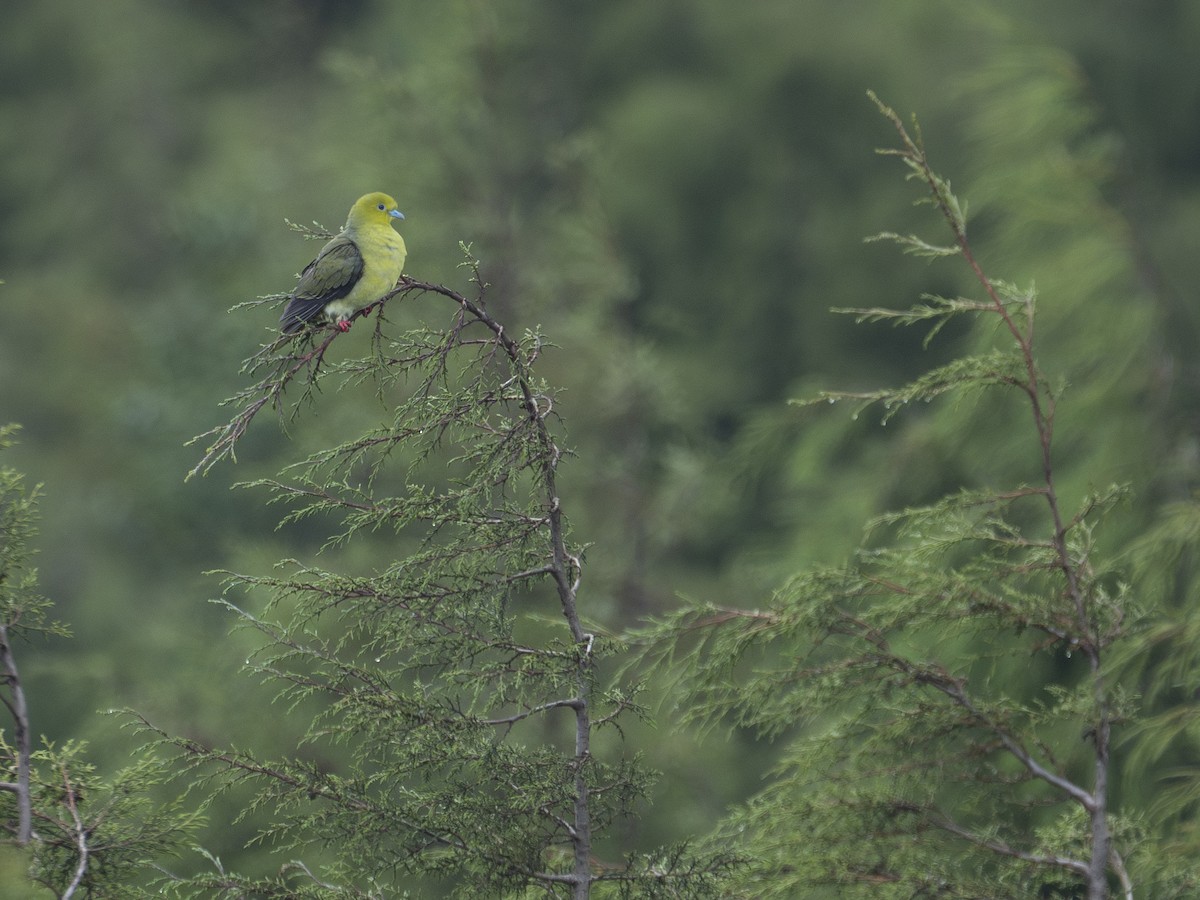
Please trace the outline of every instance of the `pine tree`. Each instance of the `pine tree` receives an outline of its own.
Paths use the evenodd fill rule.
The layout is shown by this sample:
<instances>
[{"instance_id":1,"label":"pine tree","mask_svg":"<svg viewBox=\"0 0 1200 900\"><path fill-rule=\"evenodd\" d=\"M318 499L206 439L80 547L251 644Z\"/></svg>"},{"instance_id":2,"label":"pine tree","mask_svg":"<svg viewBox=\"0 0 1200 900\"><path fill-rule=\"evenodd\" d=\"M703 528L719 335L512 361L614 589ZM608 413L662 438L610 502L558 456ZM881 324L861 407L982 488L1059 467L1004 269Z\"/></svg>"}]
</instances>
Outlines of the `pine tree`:
<instances>
[{"instance_id":1,"label":"pine tree","mask_svg":"<svg viewBox=\"0 0 1200 900\"><path fill-rule=\"evenodd\" d=\"M33 749L36 710L30 708L18 660L18 645L36 636L67 636L66 626L49 618L51 602L38 591L37 571L32 562L40 488L28 488L21 472L0 466L0 700L9 715L0 735L0 764L5 775L0 784L0 819L13 850L1 859L0 876L5 898L46 897L45 889L61 900L77 897L124 898L138 896L149 864L180 847L196 822L196 814L185 811L180 802L158 803L153 795L169 776L162 763L149 754L110 776L103 775L86 759L86 745L79 741ZM0 451L12 446L17 428L12 425L0 427Z\"/></svg>"},{"instance_id":2,"label":"pine tree","mask_svg":"<svg viewBox=\"0 0 1200 900\"><path fill-rule=\"evenodd\" d=\"M614 682L606 672L620 645L588 621L581 608L585 548L572 541L557 471L569 452L562 442L555 392L534 370L548 343L536 330L512 336L488 309L477 262L467 256L475 296L408 278L383 304L374 325L359 325L350 339L371 342L369 355L334 362L330 352L341 333L322 329L271 341L246 366L258 379L234 399L239 411L216 430L195 474L230 456L256 414L268 406L294 417L332 380L360 390L369 383L389 412L386 421L285 468L281 477L254 483L289 508L283 524L338 522L324 548L330 564L284 559L271 576L226 573L229 591L265 592L271 598L261 615L225 601L242 622L262 633L263 646L249 667L276 682L298 736L294 758L264 761L249 751L208 747L142 723L204 780L251 782L258 788L253 810L269 818L263 838L310 862L287 862L274 878L258 879L217 871L167 885L184 895L254 890L265 896L389 896L419 876L461 897L520 895L533 887L550 896L588 897L595 886L617 896L702 896L727 858L697 860L683 846L622 860L611 833L645 795L652 777L620 741L620 718L639 714L636 687ZM396 318L411 318L416 307L438 302L451 313L439 328L422 325L394 335L384 314L404 302Z\"/></svg>"},{"instance_id":3,"label":"pine tree","mask_svg":"<svg viewBox=\"0 0 1200 900\"><path fill-rule=\"evenodd\" d=\"M740 843L753 858L752 873L728 888L734 896L945 897L1132 896L1138 885L1164 896L1191 896L1198 875L1195 863L1176 858L1166 867L1137 806L1114 807L1118 749L1113 730L1139 710L1116 665L1139 638L1151 610L1110 556L1097 549L1099 530L1129 490L1120 484L1099 489L1068 509L1058 482L1055 422L1064 387L1044 370L1035 345L1035 293L989 276L967 237L965 210L946 180L931 169L920 134L875 100L900 137L898 147L880 152L899 158L950 231L950 242L936 243L911 234L881 234L919 257L960 259L976 280L976 298L928 296L910 309L843 309L860 321L927 326L933 333L958 316L994 322L992 346L929 371L901 388L857 393L825 392L805 405L854 404L854 415L880 407L885 423L904 409L948 395L1023 407L1028 482L958 489L932 502L880 516L870 524L867 541L849 564L800 572L761 609L715 604L692 605L641 631L644 660L679 679L680 704L693 722L739 725L788 741L772 785L726 823L719 838Z\"/></svg>"}]
</instances>

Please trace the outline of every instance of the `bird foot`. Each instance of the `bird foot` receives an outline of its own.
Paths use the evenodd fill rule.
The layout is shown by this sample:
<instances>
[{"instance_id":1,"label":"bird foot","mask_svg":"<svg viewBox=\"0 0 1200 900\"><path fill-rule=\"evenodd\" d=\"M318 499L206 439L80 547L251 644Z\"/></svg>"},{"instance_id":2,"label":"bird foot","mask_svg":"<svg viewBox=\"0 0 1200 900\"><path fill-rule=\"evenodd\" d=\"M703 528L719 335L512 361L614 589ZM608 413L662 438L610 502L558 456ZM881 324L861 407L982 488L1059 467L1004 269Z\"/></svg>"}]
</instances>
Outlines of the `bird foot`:
<instances>
[{"instance_id":1,"label":"bird foot","mask_svg":"<svg viewBox=\"0 0 1200 900\"><path fill-rule=\"evenodd\" d=\"M351 323L347 320L348 321L339 321L336 326L338 330L344 333L349 331L351 327Z\"/></svg>"}]
</instances>

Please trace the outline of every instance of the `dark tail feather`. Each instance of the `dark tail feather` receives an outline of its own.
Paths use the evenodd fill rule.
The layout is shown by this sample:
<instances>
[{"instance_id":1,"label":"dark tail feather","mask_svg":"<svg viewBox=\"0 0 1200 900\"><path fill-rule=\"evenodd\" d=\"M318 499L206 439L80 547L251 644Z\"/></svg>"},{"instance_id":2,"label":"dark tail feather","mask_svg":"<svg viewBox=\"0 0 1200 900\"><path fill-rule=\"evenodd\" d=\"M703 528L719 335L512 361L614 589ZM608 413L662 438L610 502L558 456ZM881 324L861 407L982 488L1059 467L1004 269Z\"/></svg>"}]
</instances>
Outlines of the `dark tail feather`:
<instances>
[{"instance_id":1,"label":"dark tail feather","mask_svg":"<svg viewBox=\"0 0 1200 900\"><path fill-rule=\"evenodd\" d=\"M295 334L302 330L307 323L319 317L322 313L324 305L320 300L292 297L285 308L280 318L280 326L283 334Z\"/></svg>"}]
</instances>

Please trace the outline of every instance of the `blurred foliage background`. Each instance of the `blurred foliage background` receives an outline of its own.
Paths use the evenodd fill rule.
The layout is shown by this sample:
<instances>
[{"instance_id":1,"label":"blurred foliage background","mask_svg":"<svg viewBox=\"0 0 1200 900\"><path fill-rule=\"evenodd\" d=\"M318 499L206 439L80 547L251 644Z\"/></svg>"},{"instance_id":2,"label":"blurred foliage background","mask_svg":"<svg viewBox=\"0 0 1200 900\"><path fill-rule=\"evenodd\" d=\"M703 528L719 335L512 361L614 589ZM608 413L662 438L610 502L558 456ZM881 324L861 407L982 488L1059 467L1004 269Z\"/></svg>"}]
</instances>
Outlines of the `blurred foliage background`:
<instances>
[{"instance_id":1,"label":"blurred foliage background","mask_svg":"<svg viewBox=\"0 0 1200 900\"><path fill-rule=\"evenodd\" d=\"M225 314L234 303L286 289L316 248L286 228L284 219L336 228L360 193L383 189L400 200L412 276L462 287L460 240L481 259L493 313L512 328L540 325L561 349L544 358L543 375L568 389L563 413L578 458L563 471L576 538L589 542L586 613L616 631L687 596L750 606L802 564L841 559L859 543L868 516L967 483L1033 480L1036 460L1001 407L911 411L881 428L877 416L795 411L785 401L823 387L854 389L896 383L987 337L949 329L925 348L917 335L855 325L829 308L910 304L924 291L952 294L969 282L862 238L879 230L931 230L890 160L872 153L892 137L864 94L870 87L899 112L917 111L935 165L969 201L975 247L993 275L1038 287L1043 364L1072 385L1059 424L1059 459L1069 491L1130 481L1137 496L1113 547L1137 534L1165 501L1189 496L1200 464L1196 242L1200 221L1200 8L1187 0L952 3L948 0L761 0L735 8L720 0L597 3L380 0L110 0L82 15L72 0L39 0L0 11L0 415L25 427L9 463L46 485L39 559L42 587L76 636L24 651L35 730L51 739L88 738L102 767L124 762L132 741L98 710L132 706L171 730L220 743L290 750L285 712L237 672L253 645L210 600L221 588L208 569L266 571L277 558L316 554L324 536L317 522L281 530L258 494L231 489L388 412L371 393L328 395L288 433L258 420L232 465L184 484L198 451L184 443L224 418L217 404L239 385L238 366L276 327L268 309ZM638 827L649 842L704 834L727 807L761 787L774 751L745 737L703 739L673 726L668 696L658 725L628 736L666 775ZM234 798L213 808L203 842L228 863L267 865L241 848L253 824L231 825ZM356 551L361 566L390 558L384 540ZM444 309L392 306L392 318L449 315Z\"/></svg>"}]
</instances>

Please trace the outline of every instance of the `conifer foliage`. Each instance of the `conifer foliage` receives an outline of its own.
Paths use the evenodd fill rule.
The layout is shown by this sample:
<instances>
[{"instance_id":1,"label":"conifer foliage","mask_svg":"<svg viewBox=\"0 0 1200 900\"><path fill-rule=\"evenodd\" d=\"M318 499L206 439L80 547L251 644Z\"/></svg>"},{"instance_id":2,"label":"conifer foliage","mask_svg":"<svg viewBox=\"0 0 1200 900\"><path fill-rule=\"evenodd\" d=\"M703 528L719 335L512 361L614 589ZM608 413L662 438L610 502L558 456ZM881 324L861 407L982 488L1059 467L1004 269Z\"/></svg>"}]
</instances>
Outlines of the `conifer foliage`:
<instances>
[{"instance_id":1,"label":"conifer foliage","mask_svg":"<svg viewBox=\"0 0 1200 900\"><path fill-rule=\"evenodd\" d=\"M184 810L179 802L157 802L153 795L169 777L161 763L149 754L104 778L86 758L87 745L80 741L37 746L38 713L27 700L19 659L21 647L35 637L68 636L66 627L50 618L51 602L39 592L31 542L36 533L40 488L28 486L21 472L0 465L0 701L6 714L0 725L0 824L6 837L0 859L0 885L4 896L16 900L31 898L127 897L136 895L134 884L155 858L178 849L196 823L196 814ZM0 426L0 450L8 450L15 443L16 425Z\"/></svg>"},{"instance_id":2,"label":"conifer foliage","mask_svg":"<svg viewBox=\"0 0 1200 900\"><path fill-rule=\"evenodd\" d=\"M619 743L618 719L637 710L635 690L608 683L600 670L618 646L588 625L581 608L583 552L571 539L557 472L565 457L554 390L534 373L546 341L536 330L513 336L489 311L477 264L466 248L475 296L408 278L384 303L442 304L450 324L415 328L393 337L381 309L365 357L330 363L328 351L341 333L323 329L273 341L247 365L260 379L240 395L231 423L214 430L199 473L229 454L258 411L270 405L294 413L332 379L357 389L369 382L390 411L387 422L286 468L282 477L255 483L290 508L283 521L337 522L326 548L330 560L362 540L376 563L362 572L319 567L310 561L284 560L272 576L226 574L230 591L264 592L272 598L261 616L227 604L266 640L250 667L278 682L306 750L325 747L345 763L321 766L309 752L274 762L155 731L206 779L256 784L256 808L271 820L265 837L302 860L325 847L324 864L290 863L272 880L246 879L220 870L169 885L183 894L254 890L266 896L389 896L419 875L463 896L502 896L537 887L543 895L585 897L600 883L613 895L700 896L712 874L678 847L641 859L604 859L597 844L645 793L651 777ZM368 340L362 323L350 339ZM305 733L302 712L315 709Z\"/></svg>"},{"instance_id":3,"label":"conifer foliage","mask_svg":"<svg viewBox=\"0 0 1200 900\"><path fill-rule=\"evenodd\" d=\"M764 609L699 604L666 618L641 633L645 660L680 678L680 707L693 721L743 725L768 736L789 736L776 782L724 825L725 838L745 841L755 872L731 890L738 896L937 897L1133 896L1139 862L1157 869L1137 819L1113 810L1114 726L1135 707L1111 672L1117 649L1136 635L1145 611L1096 549L1096 528L1126 490L1104 487L1067 509L1057 481L1054 428L1062 391L1041 367L1035 350L1035 294L988 276L968 241L964 208L927 159L921 135L871 95L898 135L898 146L881 152L899 159L950 232L944 245L912 235L881 234L919 257L956 258L968 266L978 292L974 298L929 296L910 309L842 309L860 321L938 327L965 314L995 322L991 344L889 391L821 394L803 405L854 404L855 414L882 406L884 422L914 402L970 392L973 402L1017 403L1026 408L1028 482L959 489L931 503L879 516L851 564L797 574ZM1155 888L1170 896L1184 896L1196 873L1154 871ZM1039 686L1027 692L1031 671Z\"/></svg>"}]
</instances>

